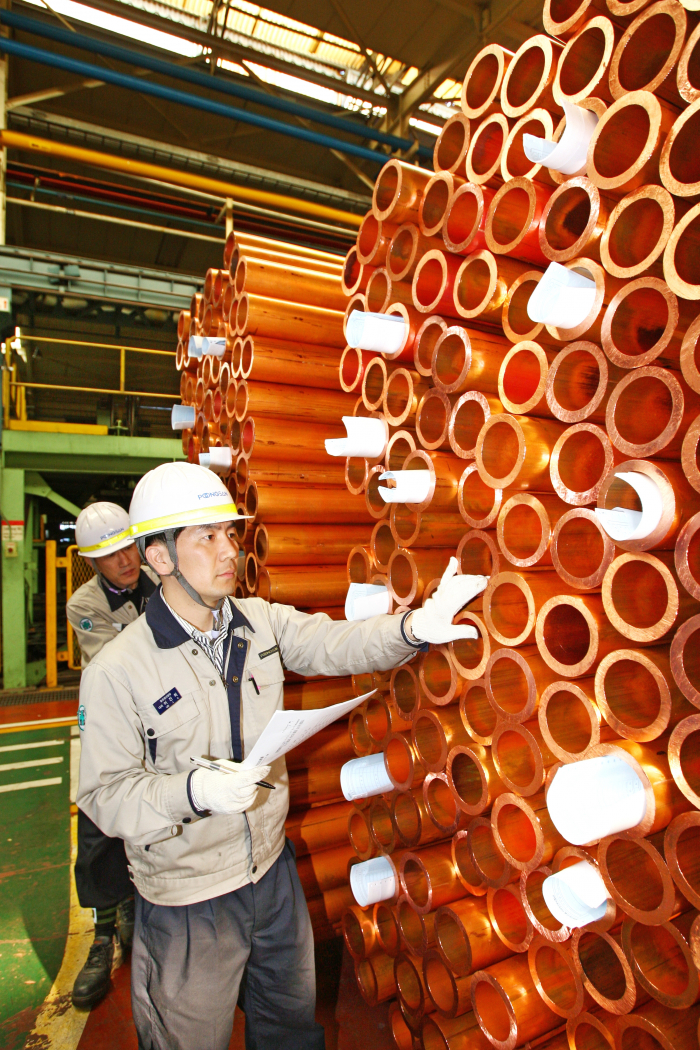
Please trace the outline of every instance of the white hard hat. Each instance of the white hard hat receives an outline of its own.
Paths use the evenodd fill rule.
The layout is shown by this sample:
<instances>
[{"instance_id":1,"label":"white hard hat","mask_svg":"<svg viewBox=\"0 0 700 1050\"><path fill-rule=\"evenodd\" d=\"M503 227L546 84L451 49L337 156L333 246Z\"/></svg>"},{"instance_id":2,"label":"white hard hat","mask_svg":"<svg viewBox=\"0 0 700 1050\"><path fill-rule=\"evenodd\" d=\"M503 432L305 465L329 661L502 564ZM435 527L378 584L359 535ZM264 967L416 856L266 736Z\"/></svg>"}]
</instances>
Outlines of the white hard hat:
<instances>
[{"instance_id":1,"label":"white hard hat","mask_svg":"<svg viewBox=\"0 0 700 1050\"><path fill-rule=\"evenodd\" d=\"M87 558L99 558L116 552L134 543L129 531L129 516L126 510L114 503L102 501L94 503L80 512L76 521L75 534L79 554Z\"/></svg>"},{"instance_id":2,"label":"white hard hat","mask_svg":"<svg viewBox=\"0 0 700 1050\"><path fill-rule=\"evenodd\" d=\"M143 476L134 490L129 510L130 532L133 537L145 536L194 525L218 523L243 517L238 512L232 497L220 478L210 470L200 465L184 462L173 462L158 466Z\"/></svg>"}]
</instances>

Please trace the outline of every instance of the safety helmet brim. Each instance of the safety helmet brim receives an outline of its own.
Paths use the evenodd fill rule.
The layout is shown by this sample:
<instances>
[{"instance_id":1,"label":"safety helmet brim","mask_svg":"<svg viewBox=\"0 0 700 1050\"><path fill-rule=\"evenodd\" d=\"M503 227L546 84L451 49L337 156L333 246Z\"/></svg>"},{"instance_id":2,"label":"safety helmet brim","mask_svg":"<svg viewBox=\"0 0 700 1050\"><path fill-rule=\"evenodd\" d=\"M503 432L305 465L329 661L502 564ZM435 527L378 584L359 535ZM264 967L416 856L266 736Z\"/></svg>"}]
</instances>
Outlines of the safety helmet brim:
<instances>
[{"instance_id":1,"label":"safety helmet brim","mask_svg":"<svg viewBox=\"0 0 700 1050\"><path fill-rule=\"evenodd\" d=\"M128 530L114 536L95 545L87 547L78 547L78 554L87 559L93 559L102 558L133 545L135 541Z\"/></svg>"},{"instance_id":2,"label":"safety helmet brim","mask_svg":"<svg viewBox=\"0 0 700 1050\"><path fill-rule=\"evenodd\" d=\"M215 524L250 517L239 513L235 503L229 503L183 511L177 513L156 518L135 524L130 527L130 533L133 538L157 534L165 531L199 525Z\"/></svg>"}]
</instances>

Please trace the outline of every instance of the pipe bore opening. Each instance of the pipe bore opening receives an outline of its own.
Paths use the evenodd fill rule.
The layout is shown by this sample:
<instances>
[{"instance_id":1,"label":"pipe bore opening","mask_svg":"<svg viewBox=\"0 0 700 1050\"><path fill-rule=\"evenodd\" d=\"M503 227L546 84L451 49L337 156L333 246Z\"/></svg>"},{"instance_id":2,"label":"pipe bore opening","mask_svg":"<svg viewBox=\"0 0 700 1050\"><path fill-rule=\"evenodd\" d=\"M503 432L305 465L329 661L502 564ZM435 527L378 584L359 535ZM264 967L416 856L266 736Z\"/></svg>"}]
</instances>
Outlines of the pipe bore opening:
<instances>
[{"instance_id":1,"label":"pipe bore opening","mask_svg":"<svg viewBox=\"0 0 700 1050\"><path fill-rule=\"evenodd\" d=\"M477 231L480 215L480 202L473 188L469 188L455 194L446 219L445 226L446 240L454 247L465 247L474 237Z\"/></svg>"},{"instance_id":2,"label":"pipe bore opening","mask_svg":"<svg viewBox=\"0 0 700 1050\"><path fill-rule=\"evenodd\" d=\"M511 1032L511 1021L508 1009L503 1001L501 994L489 983L485 981L480 981L473 990L474 1007L479 1019L485 1030L494 1041L503 1042L509 1039Z\"/></svg>"},{"instance_id":3,"label":"pipe bore opening","mask_svg":"<svg viewBox=\"0 0 700 1050\"><path fill-rule=\"evenodd\" d=\"M624 969L618 956L609 942L597 934L589 932L581 936L578 945L578 956L583 971L591 986L603 997L612 1003L623 999L627 985Z\"/></svg>"},{"instance_id":4,"label":"pipe bore opening","mask_svg":"<svg viewBox=\"0 0 700 1050\"><path fill-rule=\"evenodd\" d=\"M378 211L381 213L387 212L395 199L399 188L399 171L396 165L387 165L381 170L374 189L374 200Z\"/></svg>"},{"instance_id":5,"label":"pipe bore opening","mask_svg":"<svg viewBox=\"0 0 700 1050\"><path fill-rule=\"evenodd\" d=\"M557 194L555 201L549 209L545 225L545 237L548 244L554 251L560 252L572 247L583 234L589 221L591 213L591 198L581 187L574 186Z\"/></svg>"},{"instance_id":6,"label":"pipe bore opening","mask_svg":"<svg viewBox=\"0 0 700 1050\"><path fill-rule=\"evenodd\" d=\"M513 505L501 519L502 527L502 542L508 557L512 560L526 561L532 558L541 546L543 539L543 523L535 508L525 503L518 503Z\"/></svg>"},{"instance_id":7,"label":"pipe bore opening","mask_svg":"<svg viewBox=\"0 0 700 1050\"><path fill-rule=\"evenodd\" d=\"M485 689L480 683L466 686L460 704L463 718L466 722L469 730L479 738L480 742L490 741L497 722L497 715L490 703Z\"/></svg>"},{"instance_id":8,"label":"pipe bore opening","mask_svg":"<svg viewBox=\"0 0 700 1050\"><path fill-rule=\"evenodd\" d=\"M558 361L552 385L552 391L557 405L568 413L580 412L588 406L598 392L601 379L600 364L592 352L579 348L568 353Z\"/></svg>"},{"instance_id":9,"label":"pipe bore opening","mask_svg":"<svg viewBox=\"0 0 700 1050\"><path fill-rule=\"evenodd\" d=\"M496 167L502 152L507 132L507 124L494 119L486 120L477 131L470 149L470 165L473 172L477 177L484 177Z\"/></svg>"},{"instance_id":10,"label":"pipe bore opening","mask_svg":"<svg viewBox=\"0 0 700 1050\"><path fill-rule=\"evenodd\" d=\"M642 630L650 628L657 624L666 613L669 603L669 597L665 578L652 563L633 559L622 564L615 573L612 581L611 594L613 607L622 621L631 627Z\"/></svg>"},{"instance_id":11,"label":"pipe bore opening","mask_svg":"<svg viewBox=\"0 0 700 1050\"><path fill-rule=\"evenodd\" d=\"M366 294L367 312L380 313L388 306L391 292L391 284L389 276L387 272L384 268L378 268L372 275L367 285Z\"/></svg>"},{"instance_id":12,"label":"pipe bore opening","mask_svg":"<svg viewBox=\"0 0 700 1050\"><path fill-rule=\"evenodd\" d=\"M500 710L512 715L519 715L525 710L530 699L530 683L523 668L515 659L505 655L499 657L494 660L488 673L489 686L495 703Z\"/></svg>"},{"instance_id":13,"label":"pipe bore opening","mask_svg":"<svg viewBox=\"0 0 700 1050\"><path fill-rule=\"evenodd\" d=\"M479 891L485 892L483 888L483 878L474 865L468 846L467 833L463 831L457 833L453 840L452 850L453 858L458 877L468 890L475 895L479 895Z\"/></svg>"},{"instance_id":14,"label":"pipe bore opening","mask_svg":"<svg viewBox=\"0 0 700 1050\"><path fill-rule=\"evenodd\" d=\"M593 165L596 172L605 179L614 179L620 177L638 162L646 146L650 135L651 125L649 115L643 106L635 104L625 106L605 118L604 126L599 130L593 153Z\"/></svg>"},{"instance_id":15,"label":"pipe bore opening","mask_svg":"<svg viewBox=\"0 0 700 1050\"><path fill-rule=\"evenodd\" d=\"M530 743L524 735L513 728L501 733L495 742L495 757L502 778L518 788L527 789L533 782L537 773L537 763Z\"/></svg>"},{"instance_id":16,"label":"pipe bore opening","mask_svg":"<svg viewBox=\"0 0 700 1050\"><path fill-rule=\"evenodd\" d=\"M700 156L698 156L697 143L700 132L700 111L696 111L683 122L676 134L669 156L669 168L672 176L678 183L692 185L700 180ZM697 61L700 68L700 53ZM695 48L696 52L700 52L700 48Z\"/></svg>"},{"instance_id":17,"label":"pipe bore opening","mask_svg":"<svg viewBox=\"0 0 700 1050\"><path fill-rule=\"evenodd\" d=\"M386 381L386 370L383 360L379 363L375 358L368 366L365 372L363 384L363 391L364 399L367 405L371 406L371 410L375 410L381 405Z\"/></svg>"},{"instance_id":18,"label":"pipe bore opening","mask_svg":"<svg viewBox=\"0 0 700 1050\"><path fill-rule=\"evenodd\" d=\"M400 433L393 435L387 448L386 468L391 471L400 470L405 460L411 452L415 451L415 445L410 436L404 436Z\"/></svg>"},{"instance_id":19,"label":"pipe bore opening","mask_svg":"<svg viewBox=\"0 0 700 1050\"><path fill-rule=\"evenodd\" d=\"M471 360L471 350L468 336L461 332L446 332L440 339L435 356L435 371L436 379L447 388L457 383L470 366Z\"/></svg>"},{"instance_id":20,"label":"pipe bore opening","mask_svg":"<svg viewBox=\"0 0 700 1050\"><path fill-rule=\"evenodd\" d=\"M381 798L373 800L369 812L370 828L372 839L383 852L391 852L395 844L395 835L387 802Z\"/></svg>"},{"instance_id":21,"label":"pipe bore opening","mask_svg":"<svg viewBox=\"0 0 700 1050\"><path fill-rule=\"evenodd\" d=\"M473 808L477 807L481 801L484 793L484 784L481 766L473 756L465 752L461 751L453 756L451 767L451 774L454 788L460 798L464 803Z\"/></svg>"},{"instance_id":22,"label":"pipe bore opening","mask_svg":"<svg viewBox=\"0 0 700 1050\"><path fill-rule=\"evenodd\" d=\"M414 739L419 758L429 766L435 766L439 764L443 751L444 736L440 728L429 715L418 712L414 725Z\"/></svg>"},{"instance_id":23,"label":"pipe bore opening","mask_svg":"<svg viewBox=\"0 0 700 1050\"><path fill-rule=\"evenodd\" d=\"M614 348L620 353L632 357L647 353L662 342L669 322L669 304L666 298L658 289L647 287L637 289L621 299L614 313L611 325L611 337Z\"/></svg>"},{"instance_id":24,"label":"pipe bore opening","mask_svg":"<svg viewBox=\"0 0 700 1050\"><path fill-rule=\"evenodd\" d=\"M570 755L579 755L587 749L593 741L593 729L590 709L575 692L565 689L561 689L549 696L545 717L548 735L559 750Z\"/></svg>"},{"instance_id":25,"label":"pipe bore opening","mask_svg":"<svg viewBox=\"0 0 700 1050\"><path fill-rule=\"evenodd\" d=\"M467 134L469 126L468 122L460 119L452 119L444 128L437 143L436 156L436 171L450 171L464 155L468 147ZM449 188L446 180L441 179L432 184L424 199L423 210L423 219L426 226L433 227L443 215L449 199ZM433 199L428 203L428 198L437 185L441 187L435 194ZM430 217L426 215L426 206L433 213ZM435 208L440 209L439 217L435 218Z\"/></svg>"},{"instance_id":26,"label":"pipe bore opening","mask_svg":"<svg viewBox=\"0 0 700 1050\"><path fill-rule=\"evenodd\" d=\"M700 731L696 731L686 735L681 744L679 757L683 778L696 797L700 794Z\"/></svg>"},{"instance_id":27,"label":"pipe bore opening","mask_svg":"<svg viewBox=\"0 0 700 1050\"><path fill-rule=\"evenodd\" d=\"M358 235L357 244L358 256L363 260L369 261L373 254L376 248L380 233L380 224L374 215L370 212L365 217L362 222Z\"/></svg>"},{"instance_id":28,"label":"pipe bore opening","mask_svg":"<svg viewBox=\"0 0 700 1050\"><path fill-rule=\"evenodd\" d=\"M502 377L503 392L515 411L534 397L543 382L543 363L533 351L527 348L522 348L508 357Z\"/></svg>"},{"instance_id":29,"label":"pipe bore opening","mask_svg":"<svg viewBox=\"0 0 700 1050\"><path fill-rule=\"evenodd\" d=\"M490 53L482 57L472 70L466 85L465 98L467 108L471 110L478 110L488 102L497 85L500 71L500 66L498 60L494 54Z\"/></svg>"},{"instance_id":30,"label":"pipe bore opening","mask_svg":"<svg viewBox=\"0 0 700 1050\"><path fill-rule=\"evenodd\" d=\"M454 972L458 974L468 973L471 968L472 958L472 952L468 937L461 925L453 915L447 911L437 912L434 929L436 938L442 951Z\"/></svg>"},{"instance_id":31,"label":"pipe bore opening","mask_svg":"<svg viewBox=\"0 0 700 1050\"><path fill-rule=\"evenodd\" d=\"M579 1021L576 1027L573 1037L575 1050L611 1050L612 1044L603 1034L600 1030L593 1025L585 1021Z\"/></svg>"},{"instance_id":32,"label":"pipe bore opening","mask_svg":"<svg viewBox=\"0 0 700 1050\"><path fill-rule=\"evenodd\" d=\"M391 564L390 571L390 583L393 591L396 596L403 601L408 600L411 596L415 589L414 569L413 564L408 555L398 551L395 555Z\"/></svg>"},{"instance_id":33,"label":"pipe bore opening","mask_svg":"<svg viewBox=\"0 0 700 1050\"><path fill-rule=\"evenodd\" d=\"M395 423L399 420L403 421L409 412L413 397L413 384L409 374L403 369L399 369L390 375L386 383L384 401L389 422Z\"/></svg>"},{"instance_id":34,"label":"pipe bore opening","mask_svg":"<svg viewBox=\"0 0 700 1050\"><path fill-rule=\"evenodd\" d=\"M358 457L348 457L346 464L346 479L348 486L355 495L360 494L363 490L365 485L367 468L366 460ZM366 581L357 581L360 582L368 582Z\"/></svg>"},{"instance_id":35,"label":"pipe bore opening","mask_svg":"<svg viewBox=\"0 0 700 1050\"><path fill-rule=\"evenodd\" d=\"M374 909L374 921L380 945L387 954L395 956L400 948L400 932L393 911L389 905L383 902L376 905Z\"/></svg>"},{"instance_id":36,"label":"pipe bore opening","mask_svg":"<svg viewBox=\"0 0 700 1050\"><path fill-rule=\"evenodd\" d=\"M367 823L363 814L359 812L353 812L348 819L348 834L351 844L358 856L369 856L373 849L373 845Z\"/></svg>"},{"instance_id":37,"label":"pipe bore opening","mask_svg":"<svg viewBox=\"0 0 700 1050\"><path fill-rule=\"evenodd\" d=\"M391 728L391 723L389 713L386 704L384 700L376 697L368 699L364 718L368 733L373 742L379 743L385 739Z\"/></svg>"},{"instance_id":38,"label":"pipe bore opening","mask_svg":"<svg viewBox=\"0 0 700 1050\"><path fill-rule=\"evenodd\" d=\"M484 640L479 628L475 625L479 636L475 639L459 639L452 643L452 650L454 658L458 666L458 670L473 671L481 664L484 658Z\"/></svg>"},{"instance_id":39,"label":"pipe bore opening","mask_svg":"<svg viewBox=\"0 0 700 1050\"><path fill-rule=\"evenodd\" d=\"M593 642L590 625L579 609L568 603L565 599L561 599L561 603L551 608L544 618L543 629L543 638L546 649L553 659L562 664L569 666L580 664L590 652Z\"/></svg>"},{"instance_id":40,"label":"pipe bore opening","mask_svg":"<svg viewBox=\"0 0 700 1050\"><path fill-rule=\"evenodd\" d=\"M456 297L459 304L466 312L474 313L487 305L487 298L491 290L491 271L485 258L476 258L461 267L460 272L459 282L456 286Z\"/></svg>"},{"instance_id":41,"label":"pipe bore opening","mask_svg":"<svg viewBox=\"0 0 700 1050\"><path fill-rule=\"evenodd\" d=\"M619 213L618 217L609 230L607 248L611 260L619 268L630 269L642 263L653 253L661 238L664 228L664 211L659 201L652 197L642 197L631 203Z\"/></svg>"},{"instance_id":42,"label":"pipe bore opening","mask_svg":"<svg viewBox=\"0 0 700 1050\"><path fill-rule=\"evenodd\" d=\"M425 982L430 995L438 1009L449 1014L455 1009L455 995L450 977L441 958L430 955L425 961L424 968Z\"/></svg>"},{"instance_id":43,"label":"pipe bore opening","mask_svg":"<svg viewBox=\"0 0 700 1050\"><path fill-rule=\"evenodd\" d=\"M346 944L350 952L354 957L361 958L365 952L365 943L362 931L362 926L358 918L354 912L348 909L344 913L342 918L343 936Z\"/></svg>"},{"instance_id":44,"label":"pipe bore opening","mask_svg":"<svg viewBox=\"0 0 700 1050\"><path fill-rule=\"evenodd\" d=\"M412 794L408 793L399 793L394 800L393 807L393 819L397 834L405 845L412 846L417 845L421 837L422 823L419 808Z\"/></svg>"},{"instance_id":45,"label":"pipe bore opening","mask_svg":"<svg viewBox=\"0 0 700 1050\"><path fill-rule=\"evenodd\" d=\"M416 338L414 353L416 364L425 375L430 375L431 371L433 352L436 344L446 327L442 319L438 318L437 320L428 319L421 328Z\"/></svg>"},{"instance_id":46,"label":"pipe bore opening","mask_svg":"<svg viewBox=\"0 0 700 1050\"><path fill-rule=\"evenodd\" d=\"M396 960L395 973L397 988L404 1003L413 1014L421 1010L423 1003L423 993L422 986L414 965L408 958L401 958Z\"/></svg>"},{"instance_id":47,"label":"pipe bore opening","mask_svg":"<svg viewBox=\"0 0 700 1050\"><path fill-rule=\"evenodd\" d=\"M531 925L519 897L508 888L500 888L495 891L490 902L490 910L493 923L500 937L512 948L521 948L528 940L532 933Z\"/></svg>"},{"instance_id":48,"label":"pipe bore opening","mask_svg":"<svg viewBox=\"0 0 700 1050\"><path fill-rule=\"evenodd\" d=\"M674 997L682 996L688 987L690 976L688 961L677 939L662 925L651 926L636 922L632 928L630 938L633 957L642 974L651 985L665 996Z\"/></svg>"},{"instance_id":49,"label":"pipe bore opening","mask_svg":"<svg viewBox=\"0 0 700 1050\"><path fill-rule=\"evenodd\" d=\"M558 474L564 487L574 493L587 492L595 488L602 479L606 471L606 462L605 447L599 436L594 431L580 430L570 434L560 447L557 465Z\"/></svg>"},{"instance_id":50,"label":"pipe bore opening","mask_svg":"<svg viewBox=\"0 0 700 1050\"><path fill-rule=\"evenodd\" d=\"M420 863L412 858L407 858L404 863L403 872L403 880L408 896L413 903L420 908L427 907L430 897L429 882L425 871Z\"/></svg>"},{"instance_id":51,"label":"pipe bore opening","mask_svg":"<svg viewBox=\"0 0 700 1050\"><path fill-rule=\"evenodd\" d=\"M385 517L389 511L389 506L385 502L379 492L379 488L382 483L379 480L380 476L384 471L383 466L379 466L369 471L365 492L365 498L366 504L371 513L377 518Z\"/></svg>"},{"instance_id":52,"label":"pipe bore opening","mask_svg":"<svg viewBox=\"0 0 700 1050\"><path fill-rule=\"evenodd\" d=\"M458 450L464 453L473 453L480 430L486 420L484 407L474 396L462 401L456 408L452 417L452 439Z\"/></svg>"},{"instance_id":53,"label":"pipe bore opening","mask_svg":"<svg viewBox=\"0 0 700 1050\"><path fill-rule=\"evenodd\" d=\"M503 246L511 245L516 240L529 224L531 213L530 197L526 191L518 186L503 194L491 216L491 233L496 243Z\"/></svg>"},{"instance_id":54,"label":"pipe bore opening","mask_svg":"<svg viewBox=\"0 0 700 1050\"><path fill-rule=\"evenodd\" d=\"M405 899L399 903L397 911L400 930L403 937L410 950L417 954L422 954L423 948L423 936L424 930L420 915L416 912Z\"/></svg>"},{"instance_id":55,"label":"pipe bore opening","mask_svg":"<svg viewBox=\"0 0 700 1050\"><path fill-rule=\"evenodd\" d=\"M664 895L664 886L660 871L650 855L635 842L629 839L615 838L608 844L605 859L610 882L626 907L630 906L641 912L653 912L661 905Z\"/></svg>"},{"instance_id":56,"label":"pipe bore opening","mask_svg":"<svg viewBox=\"0 0 700 1050\"><path fill-rule=\"evenodd\" d=\"M446 654L438 649L434 648L423 656L422 671L424 680L429 693L439 701L444 700L453 689L454 676L451 663Z\"/></svg>"},{"instance_id":57,"label":"pipe bore opening","mask_svg":"<svg viewBox=\"0 0 700 1050\"><path fill-rule=\"evenodd\" d=\"M443 441L448 428L450 406L449 402L444 401L438 392L431 392L422 402L417 415L417 426L424 442L429 445L434 446Z\"/></svg>"},{"instance_id":58,"label":"pipe bore opening","mask_svg":"<svg viewBox=\"0 0 700 1050\"><path fill-rule=\"evenodd\" d=\"M541 83L545 69L545 55L543 49L538 46L532 46L526 50L514 61L509 69L509 73L506 91L507 102L514 109L520 108L532 103L534 95Z\"/></svg>"},{"instance_id":59,"label":"pipe bore opening","mask_svg":"<svg viewBox=\"0 0 700 1050\"><path fill-rule=\"evenodd\" d=\"M392 683L392 696L398 708L405 717L410 719L418 703L419 695L419 688L417 680L413 672L405 668L401 668L394 672Z\"/></svg>"},{"instance_id":60,"label":"pipe bore opening","mask_svg":"<svg viewBox=\"0 0 700 1050\"><path fill-rule=\"evenodd\" d=\"M540 945L534 955L534 965L539 981L545 996L566 1015L573 1011L577 1003L578 993L575 976L571 967L564 956L549 945ZM547 927L555 931L560 926L550 914L550 922ZM533 880L529 878L528 884Z\"/></svg>"},{"instance_id":61,"label":"pipe bore opening","mask_svg":"<svg viewBox=\"0 0 700 1050\"><path fill-rule=\"evenodd\" d=\"M450 195L449 184L445 178L436 178L429 186L422 202L422 218L424 227L432 231L440 226L444 218ZM439 165L441 169L446 170L458 159L459 150L455 151L450 142L459 139L464 143L464 129L460 121L456 121L451 126L447 135L442 135L438 150ZM443 159L449 159L449 163L443 163Z\"/></svg>"},{"instance_id":62,"label":"pipe bore opening","mask_svg":"<svg viewBox=\"0 0 700 1050\"><path fill-rule=\"evenodd\" d=\"M583 31L572 44L565 59L559 66L559 83L564 96L571 97L583 92L590 83L600 68L605 56L606 40L603 30L598 25Z\"/></svg>"},{"instance_id":63,"label":"pipe bore opening","mask_svg":"<svg viewBox=\"0 0 700 1050\"><path fill-rule=\"evenodd\" d=\"M647 89L647 85L662 71L672 51L676 40L677 28L675 20L666 12L660 12L641 22L630 37L622 53L618 67L618 78L621 88L626 92Z\"/></svg>"},{"instance_id":64,"label":"pipe bore opening","mask_svg":"<svg viewBox=\"0 0 700 1050\"><path fill-rule=\"evenodd\" d=\"M673 852L681 875L696 895L700 895L700 826L695 824L684 829L678 837Z\"/></svg>"},{"instance_id":65,"label":"pipe bore opening","mask_svg":"<svg viewBox=\"0 0 700 1050\"><path fill-rule=\"evenodd\" d=\"M447 784L439 777L435 777L429 781L425 794L426 803L431 817L436 826L445 831L451 830L457 822L459 815L456 802Z\"/></svg>"},{"instance_id":66,"label":"pipe bore opening","mask_svg":"<svg viewBox=\"0 0 700 1050\"><path fill-rule=\"evenodd\" d=\"M385 765L390 778L396 784L409 785L413 776L413 762L410 747L402 736L391 737L385 747Z\"/></svg>"},{"instance_id":67,"label":"pipe bore opening","mask_svg":"<svg viewBox=\"0 0 700 1050\"><path fill-rule=\"evenodd\" d=\"M537 837L535 829L528 815L519 807L513 804L506 804L499 811L497 817L497 825L498 833L505 849L517 862L526 864L530 862L535 855L537 848Z\"/></svg>"},{"instance_id":68,"label":"pipe bore opening","mask_svg":"<svg viewBox=\"0 0 700 1050\"><path fill-rule=\"evenodd\" d=\"M507 307L507 323L513 334L520 339L526 339L538 325L534 325L527 312L527 307L530 298L540 280L532 278L520 283L510 297Z\"/></svg>"},{"instance_id":69,"label":"pipe bore opening","mask_svg":"<svg viewBox=\"0 0 700 1050\"><path fill-rule=\"evenodd\" d=\"M603 689L605 701L612 714L622 725L635 729L643 729L655 722L661 713L662 697L658 681L647 666L635 660L619 659L609 665L603 677Z\"/></svg>"},{"instance_id":70,"label":"pipe bore opening","mask_svg":"<svg viewBox=\"0 0 700 1050\"><path fill-rule=\"evenodd\" d=\"M399 281L409 268L414 256L417 244L418 230L412 225L399 229L392 240L387 259L387 266L392 278Z\"/></svg>"},{"instance_id":71,"label":"pipe bore opening","mask_svg":"<svg viewBox=\"0 0 700 1050\"><path fill-rule=\"evenodd\" d=\"M496 882L501 879L506 869L507 862L497 844L491 826L485 822L475 827L473 824L469 831L469 843L472 856L478 870L489 882Z\"/></svg>"},{"instance_id":72,"label":"pipe bore opening","mask_svg":"<svg viewBox=\"0 0 700 1050\"><path fill-rule=\"evenodd\" d=\"M382 521L375 529L373 533L372 542L373 551L377 568L381 571L386 571L390 557L393 552L396 548L396 544L388 522ZM354 582L368 582L368 580L361 580L353 581Z\"/></svg>"},{"instance_id":73,"label":"pipe bore opening","mask_svg":"<svg viewBox=\"0 0 700 1050\"><path fill-rule=\"evenodd\" d=\"M676 271L681 280L690 285L700 285L700 215L694 218L684 229L677 242L673 259Z\"/></svg>"},{"instance_id":74,"label":"pipe bore opening","mask_svg":"<svg viewBox=\"0 0 700 1050\"><path fill-rule=\"evenodd\" d=\"M467 468L469 472L464 475L460 487L460 503L467 521L475 528L486 527L494 521L500 508L502 497L500 490L495 489L484 482L475 467L473 469ZM485 575L491 575L492 569L489 570ZM466 574L467 570L463 567L462 571Z\"/></svg>"},{"instance_id":75,"label":"pipe bore opening","mask_svg":"<svg viewBox=\"0 0 700 1050\"><path fill-rule=\"evenodd\" d=\"M416 280L414 284L414 293L418 304L424 308L428 308L439 300L444 287L446 273L444 260L442 256L429 258L420 264Z\"/></svg>"},{"instance_id":76,"label":"pipe bore opening","mask_svg":"<svg viewBox=\"0 0 700 1050\"><path fill-rule=\"evenodd\" d=\"M543 139L548 139L551 135L551 126L547 127L542 119L538 117L533 117L522 123L507 149L506 166L510 177L522 177L527 176L534 166L532 161L525 154L523 143L523 135L528 134Z\"/></svg>"},{"instance_id":77,"label":"pipe bore opening","mask_svg":"<svg viewBox=\"0 0 700 1050\"><path fill-rule=\"evenodd\" d=\"M514 583L505 582L497 585L492 592L490 602L490 610L492 623L498 633L508 639L515 639L522 635L527 629L530 618L530 611L526 596L522 589Z\"/></svg>"},{"instance_id":78,"label":"pipe bore opening","mask_svg":"<svg viewBox=\"0 0 700 1050\"><path fill-rule=\"evenodd\" d=\"M484 437L481 452L481 459L484 468L490 477L497 480L506 478L516 469L520 452L520 443L516 431L512 425L497 420L489 429Z\"/></svg>"},{"instance_id":79,"label":"pipe bore opening","mask_svg":"<svg viewBox=\"0 0 700 1050\"><path fill-rule=\"evenodd\" d=\"M681 653L681 669L687 678L696 694L700 692L700 627L689 635L685 640Z\"/></svg>"}]
</instances>

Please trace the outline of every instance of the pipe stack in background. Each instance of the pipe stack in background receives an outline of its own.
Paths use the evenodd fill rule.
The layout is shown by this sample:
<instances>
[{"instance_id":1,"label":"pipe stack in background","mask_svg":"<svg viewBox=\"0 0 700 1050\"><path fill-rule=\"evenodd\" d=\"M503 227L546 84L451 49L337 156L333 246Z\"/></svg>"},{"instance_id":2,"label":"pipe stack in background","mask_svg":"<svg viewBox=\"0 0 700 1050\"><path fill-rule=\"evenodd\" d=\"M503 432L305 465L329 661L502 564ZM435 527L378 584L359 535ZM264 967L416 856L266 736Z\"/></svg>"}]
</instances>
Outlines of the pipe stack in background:
<instances>
[{"instance_id":1,"label":"pipe stack in background","mask_svg":"<svg viewBox=\"0 0 700 1050\"><path fill-rule=\"evenodd\" d=\"M455 621L475 626L479 640L434 647L375 683L378 691L349 721L356 756L384 753L381 793L356 799L348 830L358 861L377 863L374 906L348 908L342 927L367 1002L390 1002L389 1017L398 1050L508 1050L522 1046L684 1050L698 1047L700 936L700 247L700 23L676 0L568 4L546 0L543 35L532 37L514 55L493 44L481 50L465 77L461 107L435 143L435 174L396 159L386 164L345 269L347 332L363 329L353 312L392 314L406 323L389 350L372 328L342 354L340 387L358 398L354 414L384 418L389 438L380 456L347 459L347 486L375 521L348 560L348 581L387 585L392 611L418 607L429 597L454 554L461 572L488 575L488 587ZM644 814L620 830L572 845L557 828L547 804L554 777L563 766L612 756L644 786ZM549 876L585 860L603 891L594 922L565 925L549 910L542 886ZM576 168L567 174L527 159L523 136L560 140L573 104L598 118ZM587 279L588 304L550 322L531 320L527 306L552 262ZM415 502L385 502L380 489L413 485ZM613 790L600 796L599 820L611 820ZM586 783L569 801L572 814L589 801Z\"/></svg>"},{"instance_id":2,"label":"pipe stack in background","mask_svg":"<svg viewBox=\"0 0 700 1050\"><path fill-rule=\"evenodd\" d=\"M253 236L231 234L226 241L222 270L208 270L202 291L179 317L176 364L181 371L181 403L194 407L195 425L182 431L183 450L191 462L202 462L222 475L240 511L250 517L237 523L240 547L238 597L256 596L343 619L348 553L365 534L371 515L346 491L344 469L326 455L322 439L345 432L339 418L352 410L357 397L338 391L338 365L344 344L343 323L342 258L322 251ZM346 721L332 726L287 756L291 807L286 832L296 846L298 870L306 893L317 939L336 935L343 910L352 899L347 883L347 863L354 854L347 840L347 819L352 806L343 799L339 783L339 766L353 755ZM296 710L323 707L353 696L352 678L312 680L286 673L285 706ZM190 337L206 337L221 356L206 352L200 357L189 356Z\"/></svg>"}]
</instances>

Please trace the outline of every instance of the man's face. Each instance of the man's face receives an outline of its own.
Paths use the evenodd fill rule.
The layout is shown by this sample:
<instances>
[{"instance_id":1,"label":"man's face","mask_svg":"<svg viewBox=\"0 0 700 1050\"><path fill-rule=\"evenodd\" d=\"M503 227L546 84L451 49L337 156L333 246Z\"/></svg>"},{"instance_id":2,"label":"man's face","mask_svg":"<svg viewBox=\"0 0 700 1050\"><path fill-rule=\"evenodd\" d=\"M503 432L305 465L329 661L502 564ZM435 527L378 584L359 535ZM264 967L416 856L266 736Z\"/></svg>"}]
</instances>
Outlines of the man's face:
<instances>
[{"instance_id":1,"label":"man's face","mask_svg":"<svg viewBox=\"0 0 700 1050\"><path fill-rule=\"evenodd\" d=\"M186 527L176 540L179 570L190 584L208 604L213 605L222 598L233 594L235 588L238 548L233 521L208 525ZM146 550L149 562L159 575L168 575L173 568L167 549L159 545L153 545Z\"/></svg>"},{"instance_id":2,"label":"man's face","mask_svg":"<svg viewBox=\"0 0 700 1050\"><path fill-rule=\"evenodd\" d=\"M119 589L126 588L133 588L138 582L141 564L141 559L136 546L134 543L111 554L92 559L102 575L115 587Z\"/></svg>"}]
</instances>

